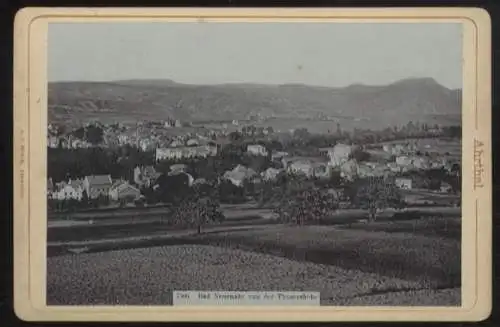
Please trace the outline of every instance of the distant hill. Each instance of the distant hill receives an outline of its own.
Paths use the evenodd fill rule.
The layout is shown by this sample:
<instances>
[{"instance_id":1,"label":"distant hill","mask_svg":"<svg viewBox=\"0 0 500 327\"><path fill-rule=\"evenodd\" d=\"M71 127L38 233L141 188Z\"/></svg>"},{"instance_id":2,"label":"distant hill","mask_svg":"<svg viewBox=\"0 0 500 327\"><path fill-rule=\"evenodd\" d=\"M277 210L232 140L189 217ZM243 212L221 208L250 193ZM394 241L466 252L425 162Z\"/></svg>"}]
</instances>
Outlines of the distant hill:
<instances>
[{"instance_id":1,"label":"distant hill","mask_svg":"<svg viewBox=\"0 0 500 327\"><path fill-rule=\"evenodd\" d=\"M170 80L128 80L108 82L52 82L48 86L49 121L84 121L92 119L122 121L131 121L139 119L165 119L169 117L186 121L225 121L233 119L243 120L256 115L267 117L297 119L314 119L318 117L338 117L380 121L388 125L405 123L410 120L436 122L448 122L451 116L458 121L461 113L461 90L451 90L428 78L404 79L393 84L382 86L373 86L357 84L341 88L334 88L296 84L274 85L245 84L197 85L180 84Z\"/></svg>"}]
</instances>

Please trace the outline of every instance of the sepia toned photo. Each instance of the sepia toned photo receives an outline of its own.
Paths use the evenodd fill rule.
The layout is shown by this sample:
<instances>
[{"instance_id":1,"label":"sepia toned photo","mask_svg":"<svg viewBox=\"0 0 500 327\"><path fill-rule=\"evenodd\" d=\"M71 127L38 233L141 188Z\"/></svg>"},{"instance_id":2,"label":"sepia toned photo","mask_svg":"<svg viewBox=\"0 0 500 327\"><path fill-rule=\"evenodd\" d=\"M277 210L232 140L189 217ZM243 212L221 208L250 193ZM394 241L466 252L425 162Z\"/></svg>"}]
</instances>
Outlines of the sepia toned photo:
<instances>
[{"instance_id":1,"label":"sepia toned photo","mask_svg":"<svg viewBox=\"0 0 500 327\"><path fill-rule=\"evenodd\" d=\"M26 138L45 146L39 151L45 178L37 170L37 206L29 215L45 215L37 224L45 235L38 245L45 254L34 263L43 270L43 293L37 295L43 306L65 309L90 306L97 308L162 306L174 308L207 306L308 308L321 307L392 308L397 307L462 309L472 302L464 299L466 289L478 292L476 265L463 251L466 246L473 250L478 232L478 199L474 207L463 203L471 192L489 186L487 139L469 136L478 109L470 105L479 92L468 79L475 56L464 42L472 33L466 20L418 21L343 21L244 21L210 20L208 16L191 20L53 21L44 22L44 80L39 80L36 106L44 106L36 133ZM465 160L465 148L475 148ZM476 170L464 173L464 163Z\"/></svg>"}]
</instances>

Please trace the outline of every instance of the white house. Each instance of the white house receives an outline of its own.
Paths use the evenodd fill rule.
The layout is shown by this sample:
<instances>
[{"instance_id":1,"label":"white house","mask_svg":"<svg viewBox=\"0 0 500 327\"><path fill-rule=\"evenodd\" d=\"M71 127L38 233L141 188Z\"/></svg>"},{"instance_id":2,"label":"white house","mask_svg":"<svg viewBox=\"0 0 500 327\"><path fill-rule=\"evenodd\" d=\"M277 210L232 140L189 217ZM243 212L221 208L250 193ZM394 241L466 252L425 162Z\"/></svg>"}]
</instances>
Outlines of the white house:
<instances>
[{"instance_id":1,"label":"white house","mask_svg":"<svg viewBox=\"0 0 500 327\"><path fill-rule=\"evenodd\" d=\"M83 182L84 188L89 198L94 199L100 196L109 196L109 191L112 185L112 180L110 175L92 175L90 176L86 176Z\"/></svg>"},{"instance_id":2,"label":"white house","mask_svg":"<svg viewBox=\"0 0 500 327\"><path fill-rule=\"evenodd\" d=\"M413 166L417 169L428 169L430 166L429 160L423 157L414 157L413 159L412 157L412 162Z\"/></svg>"},{"instance_id":3,"label":"white house","mask_svg":"<svg viewBox=\"0 0 500 327\"><path fill-rule=\"evenodd\" d=\"M170 143L170 147L176 148L177 147L181 147L185 144L180 140L175 140Z\"/></svg>"},{"instance_id":4,"label":"white house","mask_svg":"<svg viewBox=\"0 0 500 327\"><path fill-rule=\"evenodd\" d=\"M186 143L187 146L195 146L199 145L199 141L196 139L189 139Z\"/></svg>"},{"instance_id":5,"label":"white house","mask_svg":"<svg viewBox=\"0 0 500 327\"><path fill-rule=\"evenodd\" d=\"M401 155L405 153L413 151L414 147L413 145L411 146L406 146L403 144L386 144L384 145L383 146L383 150L388 153L392 155L397 155L395 156Z\"/></svg>"},{"instance_id":6,"label":"white house","mask_svg":"<svg viewBox=\"0 0 500 327\"><path fill-rule=\"evenodd\" d=\"M156 160L157 162L162 160L169 159L193 158L200 157L204 158L217 155L217 147L212 145L201 145L203 146L183 147L156 148Z\"/></svg>"},{"instance_id":7,"label":"white house","mask_svg":"<svg viewBox=\"0 0 500 327\"><path fill-rule=\"evenodd\" d=\"M356 161L354 160L349 160L345 162L340 166L341 177L348 180L354 180L358 175L358 165Z\"/></svg>"},{"instance_id":8,"label":"white house","mask_svg":"<svg viewBox=\"0 0 500 327\"><path fill-rule=\"evenodd\" d=\"M155 145L153 141L149 139L141 139L139 142L139 147L140 147L142 151L147 151L153 149L154 149Z\"/></svg>"},{"instance_id":9,"label":"white house","mask_svg":"<svg viewBox=\"0 0 500 327\"><path fill-rule=\"evenodd\" d=\"M448 193L452 192L453 188L452 187L449 183L443 182L442 181L440 188L440 192L444 193Z\"/></svg>"},{"instance_id":10,"label":"white house","mask_svg":"<svg viewBox=\"0 0 500 327\"><path fill-rule=\"evenodd\" d=\"M327 150L327 154L330 160L330 166L335 167L339 167L349 160L349 158L352 152L352 146L347 145L343 144L338 144L333 147L334 148Z\"/></svg>"},{"instance_id":11,"label":"white house","mask_svg":"<svg viewBox=\"0 0 500 327\"><path fill-rule=\"evenodd\" d=\"M291 173L302 175L304 175L309 178L314 176L314 168L315 168L312 162L308 160L298 160L289 164L287 168L287 171Z\"/></svg>"},{"instance_id":12,"label":"white house","mask_svg":"<svg viewBox=\"0 0 500 327\"><path fill-rule=\"evenodd\" d=\"M109 191L109 196L111 200L116 201L133 201L139 198L141 194L139 190L125 181L120 181L113 184Z\"/></svg>"},{"instance_id":13,"label":"white house","mask_svg":"<svg viewBox=\"0 0 500 327\"><path fill-rule=\"evenodd\" d=\"M198 185L203 185L208 184L207 180L203 178L197 178L199 179L195 179L192 184L193 186Z\"/></svg>"},{"instance_id":14,"label":"white house","mask_svg":"<svg viewBox=\"0 0 500 327\"><path fill-rule=\"evenodd\" d=\"M267 150L264 146L260 145L248 145L247 148L247 153L253 155L262 156L266 156L268 155L268 151Z\"/></svg>"},{"instance_id":15,"label":"white house","mask_svg":"<svg viewBox=\"0 0 500 327\"><path fill-rule=\"evenodd\" d=\"M273 160L279 160L285 157L289 156L290 155L286 152L281 151L277 151L277 152L272 153L271 158Z\"/></svg>"},{"instance_id":16,"label":"white house","mask_svg":"<svg viewBox=\"0 0 500 327\"><path fill-rule=\"evenodd\" d=\"M47 146L51 148L57 148L59 145L59 138L55 136L49 136L47 142Z\"/></svg>"},{"instance_id":17,"label":"white house","mask_svg":"<svg viewBox=\"0 0 500 327\"><path fill-rule=\"evenodd\" d=\"M407 190L412 189L412 180L408 178L396 178L395 181L396 188L397 187L401 189L405 189Z\"/></svg>"},{"instance_id":18,"label":"white house","mask_svg":"<svg viewBox=\"0 0 500 327\"><path fill-rule=\"evenodd\" d=\"M226 171L223 176L224 179L228 180L234 185L242 188L244 181L252 178L256 176L257 174L253 169L244 167L245 166L239 165L234 168L234 169L230 171Z\"/></svg>"},{"instance_id":19,"label":"white house","mask_svg":"<svg viewBox=\"0 0 500 327\"><path fill-rule=\"evenodd\" d=\"M184 164L175 164L170 166L170 172L186 172L188 168L188 166Z\"/></svg>"},{"instance_id":20,"label":"white house","mask_svg":"<svg viewBox=\"0 0 500 327\"><path fill-rule=\"evenodd\" d=\"M392 155L392 146L389 144L384 144L382 148L384 149L382 150L388 153L391 153Z\"/></svg>"},{"instance_id":21,"label":"white house","mask_svg":"<svg viewBox=\"0 0 500 327\"><path fill-rule=\"evenodd\" d=\"M54 191L54 184L52 178L48 178L47 183L47 192L50 193Z\"/></svg>"},{"instance_id":22,"label":"white house","mask_svg":"<svg viewBox=\"0 0 500 327\"><path fill-rule=\"evenodd\" d=\"M386 164L388 165L387 166L390 171L394 173L400 173L401 171L401 167L396 164L398 163L391 162Z\"/></svg>"},{"instance_id":23,"label":"white house","mask_svg":"<svg viewBox=\"0 0 500 327\"><path fill-rule=\"evenodd\" d=\"M268 181L272 181L276 179L279 174L284 170L280 169L276 169L271 167L261 173L262 179Z\"/></svg>"},{"instance_id":24,"label":"white house","mask_svg":"<svg viewBox=\"0 0 500 327\"><path fill-rule=\"evenodd\" d=\"M396 157L396 164L403 167L407 167L412 165L412 159L407 156L400 156Z\"/></svg>"},{"instance_id":25,"label":"white house","mask_svg":"<svg viewBox=\"0 0 500 327\"><path fill-rule=\"evenodd\" d=\"M57 189L52 192L52 198L58 200L71 200L69 199L81 201L83 197L84 188L82 180L71 180L67 183L63 182L58 185Z\"/></svg>"}]
</instances>

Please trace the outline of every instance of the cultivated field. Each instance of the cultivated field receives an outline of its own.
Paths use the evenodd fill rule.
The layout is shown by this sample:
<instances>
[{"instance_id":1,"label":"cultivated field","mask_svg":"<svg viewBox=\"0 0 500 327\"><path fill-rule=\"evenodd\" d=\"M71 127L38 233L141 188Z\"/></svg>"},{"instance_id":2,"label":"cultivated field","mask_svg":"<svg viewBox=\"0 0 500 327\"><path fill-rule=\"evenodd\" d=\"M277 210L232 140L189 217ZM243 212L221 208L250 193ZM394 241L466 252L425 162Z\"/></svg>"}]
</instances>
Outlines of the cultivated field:
<instances>
[{"instance_id":1,"label":"cultivated field","mask_svg":"<svg viewBox=\"0 0 500 327\"><path fill-rule=\"evenodd\" d=\"M416 222L393 223L385 222L370 224L357 223L340 226L305 226L301 227L277 225L243 230L220 231L199 236L191 236L177 239L168 246L57 256L48 258L47 273L47 302L53 304L171 304L171 290L320 291L322 305L460 305L460 233L455 232L461 227L459 219L443 218Z\"/></svg>"}]
</instances>

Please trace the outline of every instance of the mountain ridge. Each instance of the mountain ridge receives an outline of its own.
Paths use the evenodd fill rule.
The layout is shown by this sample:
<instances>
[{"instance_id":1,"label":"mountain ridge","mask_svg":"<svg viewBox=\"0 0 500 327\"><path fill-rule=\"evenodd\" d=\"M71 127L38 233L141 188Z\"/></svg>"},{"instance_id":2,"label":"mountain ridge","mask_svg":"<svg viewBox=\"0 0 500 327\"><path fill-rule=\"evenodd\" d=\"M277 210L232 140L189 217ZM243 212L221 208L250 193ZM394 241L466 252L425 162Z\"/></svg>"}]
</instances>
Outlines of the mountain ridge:
<instances>
[{"instance_id":1,"label":"mountain ridge","mask_svg":"<svg viewBox=\"0 0 500 327\"><path fill-rule=\"evenodd\" d=\"M244 120L256 116L276 118L312 119L338 116L379 120L385 120L390 124L412 120L427 121L429 116L461 115L461 89L448 89L431 78L408 78L386 85L376 85L354 84L344 87L315 86L295 83L277 85L246 83L203 85L179 83L169 79L151 79L143 80L135 79L101 82L82 81L50 82L48 88L49 121L69 119L82 120L105 118L118 120L151 119L159 120L169 118L187 121L219 120L224 121L235 119Z\"/></svg>"}]
</instances>

